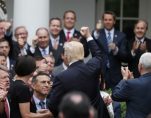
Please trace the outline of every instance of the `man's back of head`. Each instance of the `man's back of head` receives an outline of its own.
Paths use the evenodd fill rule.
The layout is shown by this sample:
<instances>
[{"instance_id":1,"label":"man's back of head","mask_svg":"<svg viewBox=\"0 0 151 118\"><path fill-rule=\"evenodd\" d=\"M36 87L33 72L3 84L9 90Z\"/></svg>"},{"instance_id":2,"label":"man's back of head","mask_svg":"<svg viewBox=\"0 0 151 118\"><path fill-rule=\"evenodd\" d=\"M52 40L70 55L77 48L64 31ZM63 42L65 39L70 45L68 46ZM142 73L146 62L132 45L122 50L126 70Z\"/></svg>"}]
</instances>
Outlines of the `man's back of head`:
<instances>
[{"instance_id":1,"label":"man's back of head","mask_svg":"<svg viewBox=\"0 0 151 118\"><path fill-rule=\"evenodd\" d=\"M90 117L91 107L92 109L91 104L87 96L84 94L80 92L72 92L67 94L66 94L62 100L62 101L59 108L60 108L60 110L59 117L62 118L88 118Z\"/></svg>"}]
</instances>

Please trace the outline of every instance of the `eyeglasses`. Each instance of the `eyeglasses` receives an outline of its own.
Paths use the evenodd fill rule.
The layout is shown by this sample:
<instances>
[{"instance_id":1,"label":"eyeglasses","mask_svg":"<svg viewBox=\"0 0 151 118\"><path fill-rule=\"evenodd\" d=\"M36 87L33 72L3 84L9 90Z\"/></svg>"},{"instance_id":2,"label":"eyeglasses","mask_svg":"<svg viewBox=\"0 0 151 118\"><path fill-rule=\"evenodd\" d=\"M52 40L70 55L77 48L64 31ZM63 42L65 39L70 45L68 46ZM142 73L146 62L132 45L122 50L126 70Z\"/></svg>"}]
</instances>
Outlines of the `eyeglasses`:
<instances>
[{"instance_id":1,"label":"eyeglasses","mask_svg":"<svg viewBox=\"0 0 151 118\"><path fill-rule=\"evenodd\" d=\"M22 35L27 35L27 33L16 33L17 36Z\"/></svg>"}]
</instances>

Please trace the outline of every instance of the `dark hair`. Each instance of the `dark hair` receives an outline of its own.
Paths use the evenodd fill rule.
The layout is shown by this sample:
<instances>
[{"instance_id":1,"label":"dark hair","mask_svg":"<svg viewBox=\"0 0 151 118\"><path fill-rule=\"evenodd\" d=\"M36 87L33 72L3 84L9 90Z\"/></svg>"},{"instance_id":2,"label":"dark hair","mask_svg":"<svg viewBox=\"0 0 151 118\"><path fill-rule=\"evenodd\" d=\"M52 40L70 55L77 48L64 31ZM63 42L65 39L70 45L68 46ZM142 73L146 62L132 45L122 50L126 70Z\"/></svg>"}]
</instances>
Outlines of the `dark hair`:
<instances>
[{"instance_id":1,"label":"dark hair","mask_svg":"<svg viewBox=\"0 0 151 118\"><path fill-rule=\"evenodd\" d=\"M47 78L48 76L51 82L52 78L49 76L50 75L44 72L40 72L42 71L38 72L38 75L37 73L34 77L33 75L32 82L32 83L36 83L37 81L37 77L43 75L47 76Z\"/></svg>"},{"instance_id":2,"label":"dark hair","mask_svg":"<svg viewBox=\"0 0 151 118\"><path fill-rule=\"evenodd\" d=\"M76 19L76 15L75 11L72 10L68 10L64 12L63 18L64 20L67 13L71 13L74 14L75 21Z\"/></svg>"},{"instance_id":3,"label":"dark hair","mask_svg":"<svg viewBox=\"0 0 151 118\"><path fill-rule=\"evenodd\" d=\"M83 93L79 92L73 92L66 94L63 98L59 107L60 112L62 112L65 118L89 118L89 111L91 107L90 101L87 96ZM77 102L77 101L72 98L76 97L77 96L82 98L81 99L81 100Z\"/></svg>"},{"instance_id":4,"label":"dark hair","mask_svg":"<svg viewBox=\"0 0 151 118\"><path fill-rule=\"evenodd\" d=\"M30 56L26 55L27 56L22 56L18 57L18 58L15 65L15 71L18 76L24 76L32 74L36 69L36 63L34 58Z\"/></svg>"},{"instance_id":5,"label":"dark hair","mask_svg":"<svg viewBox=\"0 0 151 118\"><path fill-rule=\"evenodd\" d=\"M116 16L114 12L112 11L105 11L102 16L102 19L104 19L104 15L107 14L112 15L115 22L116 20Z\"/></svg>"},{"instance_id":6,"label":"dark hair","mask_svg":"<svg viewBox=\"0 0 151 118\"><path fill-rule=\"evenodd\" d=\"M62 23L60 18L56 17L52 18L49 20L49 27L51 23L53 20L58 20L60 22L60 26L62 26Z\"/></svg>"}]
</instances>

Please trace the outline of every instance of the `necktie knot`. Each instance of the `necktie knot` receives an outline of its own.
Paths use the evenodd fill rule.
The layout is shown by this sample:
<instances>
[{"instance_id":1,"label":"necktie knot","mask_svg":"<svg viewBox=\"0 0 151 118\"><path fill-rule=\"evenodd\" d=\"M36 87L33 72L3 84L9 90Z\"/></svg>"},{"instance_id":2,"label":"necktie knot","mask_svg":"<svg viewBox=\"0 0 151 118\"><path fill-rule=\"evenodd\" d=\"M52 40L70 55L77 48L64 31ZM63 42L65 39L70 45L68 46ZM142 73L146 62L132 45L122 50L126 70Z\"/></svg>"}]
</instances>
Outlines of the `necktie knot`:
<instances>
[{"instance_id":1,"label":"necktie knot","mask_svg":"<svg viewBox=\"0 0 151 118\"><path fill-rule=\"evenodd\" d=\"M41 109L45 109L45 102L44 101L40 101L39 104L41 108Z\"/></svg>"}]
</instances>

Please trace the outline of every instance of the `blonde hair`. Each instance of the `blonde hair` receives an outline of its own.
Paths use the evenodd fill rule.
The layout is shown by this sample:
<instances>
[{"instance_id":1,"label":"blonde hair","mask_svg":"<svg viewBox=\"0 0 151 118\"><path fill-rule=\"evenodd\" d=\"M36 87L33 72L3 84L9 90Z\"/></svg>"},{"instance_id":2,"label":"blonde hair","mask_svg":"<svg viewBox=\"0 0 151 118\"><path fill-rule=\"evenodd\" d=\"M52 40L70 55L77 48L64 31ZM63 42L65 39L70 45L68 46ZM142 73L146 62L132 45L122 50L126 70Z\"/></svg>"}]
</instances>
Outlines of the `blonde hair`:
<instances>
[{"instance_id":1,"label":"blonde hair","mask_svg":"<svg viewBox=\"0 0 151 118\"><path fill-rule=\"evenodd\" d=\"M77 60L83 60L84 58L84 50L83 46L80 42L76 41L72 41L70 42L66 42L64 45L64 55L67 56L69 63L72 61Z\"/></svg>"}]
</instances>

